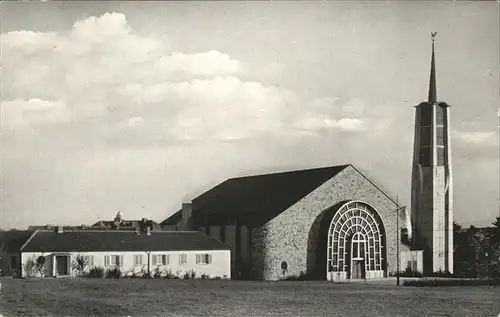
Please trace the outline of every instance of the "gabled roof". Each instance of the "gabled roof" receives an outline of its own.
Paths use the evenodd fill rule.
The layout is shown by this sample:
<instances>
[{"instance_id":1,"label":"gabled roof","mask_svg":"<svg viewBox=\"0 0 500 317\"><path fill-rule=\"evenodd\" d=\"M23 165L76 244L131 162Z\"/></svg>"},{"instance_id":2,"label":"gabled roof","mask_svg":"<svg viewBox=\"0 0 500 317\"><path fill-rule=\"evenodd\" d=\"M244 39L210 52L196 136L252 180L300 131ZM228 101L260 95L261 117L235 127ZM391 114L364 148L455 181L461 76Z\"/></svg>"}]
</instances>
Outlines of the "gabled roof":
<instances>
[{"instance_id":1,"label":"gabled roof","mask_svg":"<svg viewBox=\"0 0 500 317\"><path fill-rule=\"evenodd\" d=\"M261 225L272 219L327 181L345 169L348 165L336 166L292 171L277 173L243 177L229 179L194 199L192 205L194 218L203 219L204 223L209 223L213 220L236 220L242 224L249 224L255 226ZM181 210L165 220L162 224L174 224L181 220Z\"/></svg>"},{"instance_id":2,"label":"gabled roof","mask_svg":"<svg viewBox=\"0 0 500 317\"><path fill-rule=\"evenodd\" d=\"M181 220L182 216L182 210L179 210L160 223L163 230L166 226L168 227L177 225Z\"/></svg>"},{"instance_id":3,"label":"gabled roof","mask_svg":"<svg viewBox=\"0 0 500 317\"><path fill-rule=\"evenodd\" d=\"M23 247L22 252L67 252L132 251L198 251L221 250L229 250L229 246L200 232L176 231L165 232L161 231L153 232L149 235L143 234L137 234L133 232L116 230L117 231L67 231L59 234L53 231L37 231L28 243Z\"/></svg>"},{"instance_id":4,"label":"gabled roof","mask_svg":"<svg viewBox=\"0 0 500 317\"><path fill-rule=\"evenodd\" d=\"M35 231L29 230L24 230L20 231L0 231L0 251L7 252L19 252L22 246L30 237Z\"/></svg>"}]
</instances>

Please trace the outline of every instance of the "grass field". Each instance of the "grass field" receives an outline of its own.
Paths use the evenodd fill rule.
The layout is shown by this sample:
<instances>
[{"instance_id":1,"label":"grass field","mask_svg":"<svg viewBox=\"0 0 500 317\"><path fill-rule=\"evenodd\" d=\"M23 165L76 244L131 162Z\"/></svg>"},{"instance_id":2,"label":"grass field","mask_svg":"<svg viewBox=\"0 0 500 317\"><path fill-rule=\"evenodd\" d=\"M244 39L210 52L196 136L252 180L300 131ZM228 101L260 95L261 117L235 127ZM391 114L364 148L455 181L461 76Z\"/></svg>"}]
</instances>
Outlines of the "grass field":
<instances>
[{"instance_id":1,"label":"grass field","mask_svg":"<svg viewBox=\"0 0 500 317\"><path fill-rule=\"evenodd\" d=\"M449 316L498 316L500 312L500 286L455 287L409 287L375 284L335 284L323 282L256 282L201 280L153 280L131 279L114 280L82 279L59 279L47 278L30 280L10 279L2 279L3 291L0 297L0 313L4 316L247 316Z\"/></svg>"}]
</instances>

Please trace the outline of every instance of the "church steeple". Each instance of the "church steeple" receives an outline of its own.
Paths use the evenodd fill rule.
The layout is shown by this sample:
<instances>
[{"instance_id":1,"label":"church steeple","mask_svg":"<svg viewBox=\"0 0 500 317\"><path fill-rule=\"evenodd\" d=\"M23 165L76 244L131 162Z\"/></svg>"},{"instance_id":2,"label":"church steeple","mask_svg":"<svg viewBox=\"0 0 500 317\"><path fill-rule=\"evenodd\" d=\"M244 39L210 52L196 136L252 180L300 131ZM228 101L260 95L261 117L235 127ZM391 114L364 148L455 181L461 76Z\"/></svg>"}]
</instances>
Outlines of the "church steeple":
<instances>
[{"instance_id":1,"label":"church steeple","mask_svg":"<svg viewBox=\"0 0 500 317\"><path fill-rule=\"evenodd\" d=\"M432 51L431 66L430 75L429 88L428 101L429 103L433 103L437 102L437 96L436 81L435 60L435 56L434 47L435 37L437 34L437 32L433 32L431 33L432 41Z\"/></svg>"}]
</instances>

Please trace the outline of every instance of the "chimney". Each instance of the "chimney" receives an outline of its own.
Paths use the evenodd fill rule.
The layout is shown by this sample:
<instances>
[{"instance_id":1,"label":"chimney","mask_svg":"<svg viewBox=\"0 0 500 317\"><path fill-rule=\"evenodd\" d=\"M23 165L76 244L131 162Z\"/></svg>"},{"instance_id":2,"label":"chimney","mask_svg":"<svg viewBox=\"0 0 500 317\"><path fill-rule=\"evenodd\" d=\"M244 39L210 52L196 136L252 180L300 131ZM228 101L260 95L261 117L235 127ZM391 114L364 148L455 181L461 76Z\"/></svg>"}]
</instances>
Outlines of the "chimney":
<instances>
[{"instance_id":1,"label":"chimney","mask_svg":"<svg viewBox=\"0 0 500 317\"><path fill-rule=\"evenodd\" d=\"M140 222L139 227L140 231L145 233L147 232L148 220L147 218L142 218L141 223Z\"/></svg>"},{"instance_id":2,"label":"chimney","mask_svg":"<svg viewBox=\"0 0 500 317\"><path fill-rule=\"evenodd\" d=\"M63 226L57 226L57 234L62 234L63 232Z\"/></svg>"},{"instance_id":3,"label":"chimney","mask_svg":"<svg viewBox=\"0 0 500 317\"><path fill-rule=\"evenodd\" d=\"M183 203L182 206L181 226L181 230L189 231L192 230L192 203Z\"/></svg>"}]
</instances>

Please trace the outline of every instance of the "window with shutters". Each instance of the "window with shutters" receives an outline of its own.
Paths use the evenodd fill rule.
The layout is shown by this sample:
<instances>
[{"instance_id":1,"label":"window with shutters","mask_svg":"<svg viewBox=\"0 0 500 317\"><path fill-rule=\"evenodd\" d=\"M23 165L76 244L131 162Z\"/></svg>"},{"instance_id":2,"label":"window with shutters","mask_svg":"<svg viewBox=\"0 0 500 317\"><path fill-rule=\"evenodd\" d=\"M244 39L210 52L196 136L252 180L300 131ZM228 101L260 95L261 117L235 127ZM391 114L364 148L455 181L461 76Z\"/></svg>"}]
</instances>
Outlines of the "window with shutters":
<instances>
[{"instance_id":1,"label":"window with shutters","mask_svg":"<svg viewBox=\"0 0 500 317\"><path fill-rule=\"evenodd\" d=\"M170 261L170 256L165 254L158 254L152 256L152 265L168 265Z\"/></svg>"},{"instance_id":2,"label":"window with shutters","mask_svg":"<svg viewBox=\"0 0 500 317\"><path fill-rule=\"evenodd\" d=\"M94 257L91 255L87 255L85 256L84 257L84 258L86 265L90 267L93 266L94 266Z\"/></svg>"},{"instance_id":3,"label":"window with shutters","mask_svg":"<svg viewBox=\"0 0 500 317\"><path fill-rule=\"evenodd\" d=\"M196 264L208 264L212 263L212 255L210 254L197 254L196 257Z\"/></svg>"},{"instance_id":4,"label":"window with shutters","mask_svg":"<svg viewBox=\"0 0 500 317\"><path fill-rule=\"evenodd\" d=\"M187 264L188 260L187 262L187 254L180 254L179 257L179 264Z\"/></svg>"},{"instance_id":5,"label":"window with shutters","mask_svg":"<svg viewBox=\"0 0 500 317\"><path fill-rule=\"evenodd\" d=\"M123 256L121 255L107 255L109 256L105 256L105 266L112 267L118 266L119 267L123 266Z\"/></svg>"},{"instance_id":6,"label":"window with shutters","mask_svg":"<svg viewBox=\"0 0 500 317\"><path fill-rule=\"evenodd\" d=\"M134 266L142 266L143 264L143 256L141 255L134 255Z\"/></svg>"}]
</instances>

